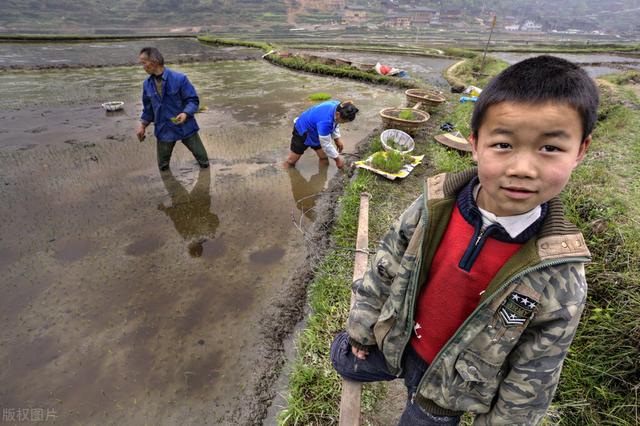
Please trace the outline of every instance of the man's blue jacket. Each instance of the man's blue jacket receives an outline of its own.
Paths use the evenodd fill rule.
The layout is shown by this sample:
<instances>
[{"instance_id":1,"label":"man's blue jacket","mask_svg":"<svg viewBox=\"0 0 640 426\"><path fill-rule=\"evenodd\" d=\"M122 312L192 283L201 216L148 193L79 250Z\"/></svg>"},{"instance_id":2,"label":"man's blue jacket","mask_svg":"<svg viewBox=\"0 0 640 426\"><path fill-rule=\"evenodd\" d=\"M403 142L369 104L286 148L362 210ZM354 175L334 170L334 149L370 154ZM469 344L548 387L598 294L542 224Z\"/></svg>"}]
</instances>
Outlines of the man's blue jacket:
<instances>
[{"instance_id":1,"label":"man's blue jacket","mask_svg":"<svg viewBox=\"0 0 640 426\"><path fill-rule=\"evenodd\" d=\"M183 139L197 132L199 128L194 116L199 107L199 99L195 89L187 77L183 74L165 67L162 76L162 96L158 93L153 76L149 76L144 82L142 95L143 109L141 116L141 121L146 124L154 121L155 127L154 134L159 141L166 142L172 142ZM182 125L174 124L170 119L183 112L189 117Z\"/></svg>"}]
</instances>

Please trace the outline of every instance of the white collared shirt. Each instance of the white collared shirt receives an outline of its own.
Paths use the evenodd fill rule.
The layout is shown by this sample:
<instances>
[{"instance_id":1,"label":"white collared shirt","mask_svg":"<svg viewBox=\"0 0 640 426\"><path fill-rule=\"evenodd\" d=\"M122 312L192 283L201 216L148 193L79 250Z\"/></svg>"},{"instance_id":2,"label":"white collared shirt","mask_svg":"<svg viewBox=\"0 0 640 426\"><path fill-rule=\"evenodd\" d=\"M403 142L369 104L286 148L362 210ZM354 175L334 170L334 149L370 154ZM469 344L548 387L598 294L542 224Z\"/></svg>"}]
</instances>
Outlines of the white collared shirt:
<instances>
[{"instance_id":1,"label":"white collared shirt","mask_svg":"<svg viewBox=\"0 0 640 426\"><path fill-rule=\"evenodd\" d=\"M541 215L541 207L540 205L527 212L517 215L500 217L490 212L478 207L481 213L483 222L483 229L485 229L492 224L496 223L502 226L512 238L516 237L536 221ZM479 183L473 190L474 201L475 199L477 203L477 197L481 187Z\"/></svg>"}]
</instances>

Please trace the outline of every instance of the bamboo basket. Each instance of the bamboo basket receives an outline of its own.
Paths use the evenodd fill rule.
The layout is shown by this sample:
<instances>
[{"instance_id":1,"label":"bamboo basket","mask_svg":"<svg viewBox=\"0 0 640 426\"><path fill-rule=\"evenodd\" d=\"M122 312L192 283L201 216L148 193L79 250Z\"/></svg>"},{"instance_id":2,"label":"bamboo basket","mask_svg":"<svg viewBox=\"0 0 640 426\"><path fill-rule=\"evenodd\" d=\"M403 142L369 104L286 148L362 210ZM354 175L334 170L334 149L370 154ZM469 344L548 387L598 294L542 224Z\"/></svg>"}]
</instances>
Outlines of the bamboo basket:
<instances>
[{"instance_id":1,"label":"bamboo basket","mask_svg":"<svg viewBox=\"0 0 640 426\"><path fill-rule=\"evenodd\" d=\"M429 111L433 111L446 101L446 97L442 93L438 91L425 90L421 89L407 89L405 93L407 100L407 106L412 107L420 102L423 110Z\"/></svg>"},{"instance_id":2,"label":"bamboo basket","mask_svg":"<svg viewBox=\"0 0 640 426\"><path fill-rule=\"evenodd\" d=\"M405 110L407 108L385 108L380 111L380 114L383 124L386 129L393 128L401 130L412 136L414 136L421 128L425 126L430 117L429 113L419 110L421 103L417 103L412 109L416 117L416 120L411 120L403 119L398 117L401 111Z\"/></svg>"}]
</instances>

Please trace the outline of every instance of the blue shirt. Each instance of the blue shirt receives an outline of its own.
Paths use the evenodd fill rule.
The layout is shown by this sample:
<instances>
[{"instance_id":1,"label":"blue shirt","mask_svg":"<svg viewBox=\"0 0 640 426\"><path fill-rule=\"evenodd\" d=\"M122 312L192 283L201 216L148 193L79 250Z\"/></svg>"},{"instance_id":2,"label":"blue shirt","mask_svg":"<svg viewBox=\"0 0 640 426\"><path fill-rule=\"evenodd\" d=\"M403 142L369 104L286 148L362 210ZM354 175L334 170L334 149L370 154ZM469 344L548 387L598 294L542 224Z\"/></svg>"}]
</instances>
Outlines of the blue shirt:
<instances>
[{"instance_id":1,"label":"blue shirt","mask_svg":"<svg viewBox=\"0 0 640 426\"><path fill-rule=\"evenodd\" d=\"M143 109L140 120L145 123L154 122L154 134L159 141L166 142L172 142L186 138L197 132L199 128L194 116L199 107L199 99L195 89L188 79L184 74L174 71L165 67L162 76L162 96L158 93L154 79L151 75L144 81L142 95ZM170 119L183 112L187 114L187 119L182 125L174 124Z\"/></svg>"},{"instance_id":2,"label":"blue shirt","mask_svg":"<svg viewBox=\"0 0 640 426\"><path fill-rule=\"evenodd\" d=\"M341 101L333 100L318 104L304 111L298 118L295 123L295 127L300 135L307 134L304 145L317 147L321 145L319 136L330 136L336 129L337 124L334 120L337 107Z\"/></svg>"}]
</instances>

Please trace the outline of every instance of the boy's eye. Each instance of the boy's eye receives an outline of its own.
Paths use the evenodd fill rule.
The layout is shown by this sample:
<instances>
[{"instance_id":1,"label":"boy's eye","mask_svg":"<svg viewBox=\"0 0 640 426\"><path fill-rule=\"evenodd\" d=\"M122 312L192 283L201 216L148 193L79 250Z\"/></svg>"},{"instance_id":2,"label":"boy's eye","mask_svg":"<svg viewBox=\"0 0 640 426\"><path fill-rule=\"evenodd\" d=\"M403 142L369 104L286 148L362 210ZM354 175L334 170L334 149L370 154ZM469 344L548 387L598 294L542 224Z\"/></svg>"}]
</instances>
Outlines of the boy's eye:
<instances>
[{"instance_id":1,"label":"boy's eye","mask_svg":"<svg viewBox=\"0 0 640 426\"><path fill-rule=\"evenodd\" d=\"M546 145L542 147L542 150L546 152L555 152L560 151L560 148L559 148L555 146L550 145Z\"/></svg>"},{"instance_id":2,"label":"boy's eye","mask_svg":"<svg viewBox=\"0 0 640 426\"><path fill-rule=\"evenodd\" d=\"M503 142L501 143L497 143L493 144L493 147L499 149L504 150L512 148L510 147L512 146L508 143Z\"/></svg>"}]
</instances>

